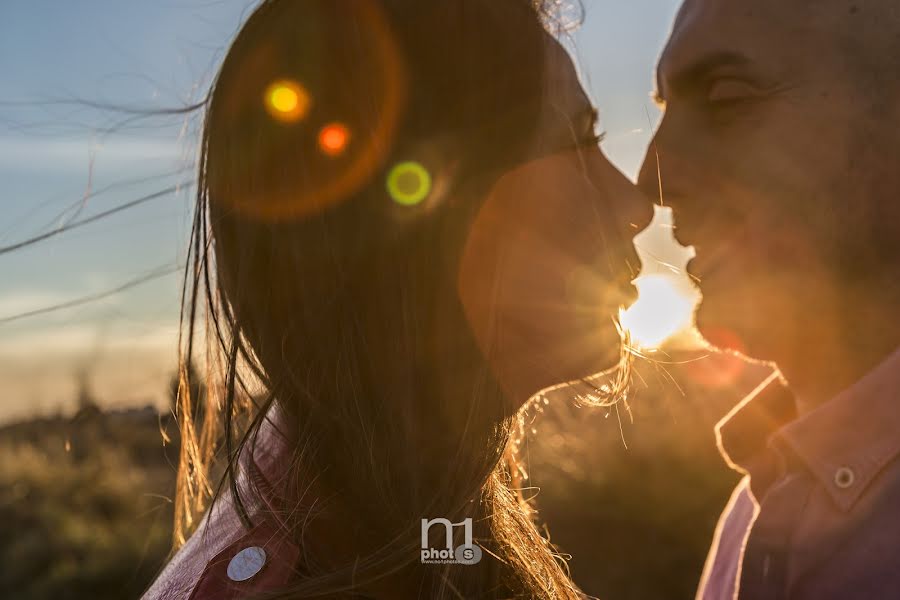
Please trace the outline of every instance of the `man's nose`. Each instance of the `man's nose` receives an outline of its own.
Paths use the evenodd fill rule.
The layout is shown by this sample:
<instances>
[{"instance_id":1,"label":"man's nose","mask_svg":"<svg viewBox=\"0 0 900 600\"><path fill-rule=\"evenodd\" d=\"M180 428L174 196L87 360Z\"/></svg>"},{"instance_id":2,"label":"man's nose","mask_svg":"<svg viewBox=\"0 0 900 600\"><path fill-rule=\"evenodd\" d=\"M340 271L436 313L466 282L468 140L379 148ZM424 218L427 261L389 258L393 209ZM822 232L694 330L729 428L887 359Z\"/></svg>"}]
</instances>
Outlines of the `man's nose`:
<instances>
[{"instance_id":1,"label":"man's nose","mask_svg":"<svg viewBox=\"0 0 900 600\"><path fill-rule=\"evenodd\" d=\"M656 137L655 135L646 152L638 177L637 184L641 191L649 198L653 199L659 203L662 199L661 170L658 149L656 145Z\"/></svg>"}]
</instances>

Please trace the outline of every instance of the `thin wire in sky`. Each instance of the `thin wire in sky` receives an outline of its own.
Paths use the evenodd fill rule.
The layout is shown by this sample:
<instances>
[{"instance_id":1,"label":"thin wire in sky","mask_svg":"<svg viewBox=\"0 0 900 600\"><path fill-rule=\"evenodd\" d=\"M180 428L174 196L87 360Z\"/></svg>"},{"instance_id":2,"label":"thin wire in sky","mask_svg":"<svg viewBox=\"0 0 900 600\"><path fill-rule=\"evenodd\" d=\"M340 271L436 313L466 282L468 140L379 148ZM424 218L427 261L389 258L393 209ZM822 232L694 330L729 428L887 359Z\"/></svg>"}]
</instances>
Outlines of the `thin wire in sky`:
<instances>
[{"instance_id":1,"label":"thin wire in sky","mask_svg":"<svg viewBox=\"0 0 900 600\"><path fill-rule=\"evenodd\" d=\"M114 288L61 303L0 318L0 325L33 317L84 305L110 297L135 287L164 277L183 270L182 266L166 265L153 270L142 276L128 281Z\"/></svg>"},{"instance_id":2,"label":"thin wire in sky","mask_svg":"<svg viewBox=\"0 0 900 600\"><path fill-rule=\"evenodd\" d=\"M0 248L0 256L30 246L68 231L73 230L156 199L178 192L184 187L192 185L194 180L182 182L157 192L144 196L82 219L73 221L55 229Z\"/></svg>"}]
</instances>

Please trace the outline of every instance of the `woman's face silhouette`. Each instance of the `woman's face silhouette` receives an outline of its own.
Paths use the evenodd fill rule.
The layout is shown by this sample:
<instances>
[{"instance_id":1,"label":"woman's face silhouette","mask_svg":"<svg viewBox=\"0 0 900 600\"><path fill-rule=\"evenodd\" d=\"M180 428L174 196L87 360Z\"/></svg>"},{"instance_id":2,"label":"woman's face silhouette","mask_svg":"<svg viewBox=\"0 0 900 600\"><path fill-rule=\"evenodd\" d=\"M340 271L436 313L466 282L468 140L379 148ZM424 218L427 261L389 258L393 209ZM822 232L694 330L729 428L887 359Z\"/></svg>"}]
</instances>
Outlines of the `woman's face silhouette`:
<instances>
[{"instance_id":1,"label":"woman's face silhouette","mask_svg":"<svg viewBox=\"0 0 900 600\"><path fill-rule=\"evenodd\" d=\"M628 300L636 262L631 253L632 222L640 227L650 219L650 206L592 143L594 112L567 53L543 28L528 4L471 3L482 10L474 12L456 0L413 4L398 0L375 10L372 3L266 3L235 43L219 77L209 114L207 176L220 280L255 350L269 370L288 372L296 365L320 365L319 371L344 369L343 354L349 346L362 355L386 400L396 404L408 381L409 364L442 365L435 372L450 372L449 360L488 361L515 406L543 387L600 371L618 351L613 319ZM310 97L305 117L286 122L273 116L287 90L289 109L303 107L303 96L282 80L303 84ZM334 122L345 126L350 137L343 152L333 153L325 136ZM395 347L402 331L408 361L394 361L397 351L366 352L367 346ZM334 330L348 326L348 310L360 325L341 338ZM369 20L345 18L364 8ZM445 384L427 386L452 396ZM417 329L404 328L408 322L429 323Z\"/></svg>"},{"instance_id":2,"label":"woman's face silhouette","mask_svg":"<svg viewBox=\"0 0 900 600\"><path fill-rule=\"evenodd\" d=\"M594 109L579 81L572 60L559 44L550 40L545 101L534 151L536 158L505 174L494 186L472 225L459 273L459 290L470 322L480 346L512 401L518 405L540 390L554 384L587 376L611 366L617 357L619 340L613 321L620 307L633 300L632 280L639 266L630 239L651 220L651 203L605 158L597 144L588 143L577 149L552 151L556 148L571 148L574 140L589 139L594 123Z\"/></svg>"}]
</instances>

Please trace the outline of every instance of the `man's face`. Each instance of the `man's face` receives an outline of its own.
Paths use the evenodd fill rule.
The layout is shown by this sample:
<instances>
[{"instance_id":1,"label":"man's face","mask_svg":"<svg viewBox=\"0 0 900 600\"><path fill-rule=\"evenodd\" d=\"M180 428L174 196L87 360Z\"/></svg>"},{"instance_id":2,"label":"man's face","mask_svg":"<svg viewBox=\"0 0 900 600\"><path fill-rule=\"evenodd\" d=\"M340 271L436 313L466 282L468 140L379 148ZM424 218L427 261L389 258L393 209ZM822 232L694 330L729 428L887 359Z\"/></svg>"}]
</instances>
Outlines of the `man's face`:
<instances>
[{"instance_id":1,"label":"man's face","mask_svg":"<svg viewBox=\"0 0 900 600\"><path fill-rule=\"evenodd\" d=\"M658 195L657 153L665 203L674 206L682 242L697 245L698 259L691 265L705 297L697 319L703 332L725 329L739 338L751 356L781 361L809 344L827 343L821 332L845 331L888 265L895 265L900 227L900 149L898 145L898 38L884 21L898 22L898 11L887 2L686 0L658 67L658 92L666 111L641 175L643 189Z\"/></svg>"}]
</instances>

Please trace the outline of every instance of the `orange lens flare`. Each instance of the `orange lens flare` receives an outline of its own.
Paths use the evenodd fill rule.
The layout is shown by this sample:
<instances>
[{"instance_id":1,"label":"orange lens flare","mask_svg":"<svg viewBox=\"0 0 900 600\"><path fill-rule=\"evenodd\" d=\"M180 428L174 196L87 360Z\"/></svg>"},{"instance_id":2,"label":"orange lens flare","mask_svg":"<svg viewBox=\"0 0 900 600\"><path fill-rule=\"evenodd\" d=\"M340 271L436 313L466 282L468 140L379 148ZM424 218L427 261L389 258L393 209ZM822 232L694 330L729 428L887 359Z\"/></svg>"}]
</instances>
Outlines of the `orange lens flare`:
<instances>
[{"instance_id":1,"label":"orange lens flare","mask_svg":"<svg viewBox=\"0 0 900 600\"><path fill-rule=\"evenodd\" d=\"M264 103L270 115L277 120L287 123L297 122L305 118L309 111L311 104L311 98L309 94L301 84L288 80L281 80L273 83L266 89Z\"/></svg>"},{"instance_id":2,"label":"orange lens flare","mask_svg":"<svg viewBox=\"0 0 900 600\"><path fill-rule=\"evenodd\" d=\"M318 139L319 148L325 155L333 157L341 155L346 149L350 140L350 133L346 126L339 123L333 123L325 126L320 132Z\"/></svg>"},{"instance_id":3,"label":"orange lens flare","mask_svg":"<svg viewBox=\"0 0 900 600\"><path fill-rule=\"evenodd\" d=\"M314 35L297 41L297 50L310 56L326 56L338 48L343 56L351 57L365 73L365 77L351 77L342 85L331 88L338 73L286 71L272 72L285 67L276 44L261 44L246 56L219 100L219 117L252 126L235 128L233 142L237 148L252 148L233 175L211 178L210 189L219 200L249 218L271 223L286 222L306 218L350 198L361 189L370 184L385 164L387 154L392 147L409 87L405 57L380 2L355 2L353 23L335 18L334 32L352 33L355 42L347 49L344 35ZM345 93L354 96L364 94L371 109L364 131L354 122L339 121L347 113L326 117L325 105L335 106L331 96ZM344 2L320 3L323 17L342 14ZM251 174L276 172L279 178L267 177L258 185L248 185ZM343 124L345 135L331 133L321 136L323 127L330 124ZM259 124L283 128L281 133L260 129ZM296 177L304 185L287 185L288 177ZM288 171L299 160L299 174ZM313 80L313 76L322 78L322 88ZM312 58L295 59L305 65Z\"/></svg>"}]
</instances>

